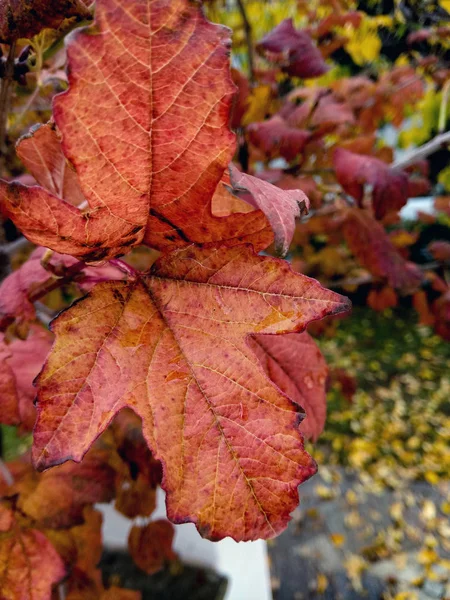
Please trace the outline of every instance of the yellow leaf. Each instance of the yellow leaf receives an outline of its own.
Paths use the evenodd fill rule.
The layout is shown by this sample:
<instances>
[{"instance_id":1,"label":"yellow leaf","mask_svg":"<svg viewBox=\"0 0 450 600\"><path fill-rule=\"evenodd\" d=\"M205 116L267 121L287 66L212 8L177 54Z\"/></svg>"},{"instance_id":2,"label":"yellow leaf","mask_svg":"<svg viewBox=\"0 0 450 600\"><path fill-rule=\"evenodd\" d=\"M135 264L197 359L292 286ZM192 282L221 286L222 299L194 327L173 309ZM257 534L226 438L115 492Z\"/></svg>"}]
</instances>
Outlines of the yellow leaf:
<instances>
[{"instance_id":1,"label":"yellow leaf","mask_svg":"<svg viewBox=\"0 0 450 600\"><path fill-rule=\"evenodd\" d=\"M319 594L323 594L326 590L328 586L328 581L327 577L323 574L318 574L317 579L316 589Z\"/></svg>"},{"instance_id":2,"label":"yellow leaf","mask_svg":"<svg viewBox=\"0 0 450 600\"><path fill-rule=\"evenodd\" d=\"M262 85L253 89L248 100L248 107L242 119L242 124L245 125L255 122L263 121L267 113L269 112L272 95L272 90L270 85Z\"/></svg>"},{"instance_id":3,"label":"yellow leaf","mask_svg":"<svg viewBox=\"0 0 450 600\"><path fill-rule=\"evenodd\" d=\"M345 536L342 534L334 533L330 535L332 541L335 546L340 547L342 546L345 541Z\"/></svg>"}]
</instances>

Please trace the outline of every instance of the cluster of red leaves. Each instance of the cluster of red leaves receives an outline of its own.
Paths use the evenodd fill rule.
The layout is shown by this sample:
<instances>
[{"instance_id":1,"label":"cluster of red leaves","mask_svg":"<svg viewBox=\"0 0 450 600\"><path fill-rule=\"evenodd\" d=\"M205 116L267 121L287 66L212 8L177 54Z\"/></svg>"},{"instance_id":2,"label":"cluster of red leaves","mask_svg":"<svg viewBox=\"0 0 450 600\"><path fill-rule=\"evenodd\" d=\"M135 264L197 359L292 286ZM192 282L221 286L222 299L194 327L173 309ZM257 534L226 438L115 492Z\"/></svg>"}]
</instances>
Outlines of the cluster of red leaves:
<instances>
[{"instance_id":1,"label":"cluster of red leaves","mask_svg":"<svg viewBox=\"0 0 450 600\"><path fill-rule=\"evenodd\" d=\"M40 474L35 471L27 455L7 465L10 481L0 481L0 575L2 598L28 598L29 589L33 589L33 598L39 599L58 597L51 594L53 585L64 579L65 592L67 600L139 600L140 593L112 587L105 589L97 566L102 552L102 514L93 508L95 503L115 500L115 508L129 517L148 516L154 510L156 489L161 479L160 464L153 459L141 434L139 419L131 413L123 412L107 432L91 448L81 464L68 463ZM171 539L171 524L156 521L142 527L134 527L130 535L129 544L130 552L141 568L150 573L162 567L165 561L175 559L172 549L150 533L157 527L163 527L167 538ZM146 554L142 553L135 543L138 535L147 535ZM129 493L124 500L124 489Z\"/></svg>"},{"instance_id":2,"label":"cluster of red leaves","mask_svg":"<svg viewBox=\"0 0 450 600\"><path fill-rule=\"evenodd\" d=\"M67 573L68 599L107 597L96 570L99 544L93 542L88 561L83 555L87 537L98 537L99 520L91 504L115 498L117 508L130 518L152 514L157 483L166 491L167 514L173 523L194 522L202 534L216 541L227 535L239 541L271 537L285 528L298 501L298 485L316 472L316 465L304 449L302 432L315 440L324 426L326 366L315 343L304 331L309 322L350 309L348 300L293 270L284 260L256 254L272 243L285 254L294 233L295 218L308 210L309 202L302 190L282 191L269 182L240 172L232 163L236 139L228 125L235 88L230 77L228 31L207 22L198 6L188 0L97 0L94 26L74 32L68 43L69 90L53 99L53 121L31 131L18 145L18 154L38 185L0 181L0 208L28 239L39 246L24 265L5 280L1 286L0 321L4 333L1 349L5 356L0 373L2 417L28 431L34 424L32 379L45 362L36 380L37 417L33 433L32 463L40 471L72 459L82 464L69 463L38 475L29 467L10 467L15 483L2 493L8 516L0 544L3 558L28 535L30 557L23 585L36 581L35 565L41 555L37 540L43 540L54 563L36 598L49 599L51 586ZM172 558L170 524L151 521L145 528L133 527L128 546L138 565L150 574ZM65 281L88 293L52 321L53 345L45 360L52 335L36 325L36 301ZM161 251L161 256L147 272L139 272L117 259L142 244ZM295 33L286 68L298 70L302 61ZM143 439L121 411L130 407L142 420ZM5 560L0 560L0 579L13 589L14 579ZM25 373L19 356L26 352L34 356ZM86 479L99 481L89 492Z\"/></svg>"},{"instance_id":3,"label":"cluster of red leaves","mask_svg":"<svg viewBox=\"0 0 450 600\"><path fill-rule=\"evenodd\" d=\"M241 112L241 138L250 172L284 190L301 190L308 194L313 212L309 221L297 223L294 251L300 258L294 262L301 271L350 290L360 283L373 283L366 302L377 311L396 306L400 296L412 295L415 306L425 306L418 311L422 321L432 325L442 335L448 338L448 286L434 273L422 269L408 259L408 246L416 241L415 237L397 230L390 234L386 228L400 223L399 212L411 197L425 195L430 191L427 160L421 160L403 169L395 167L392 148L377 141L377 131L386 122L400 126L411 108L423 97L427 81L433 80L438 89L450 74L450 69L439 65L428 56L426 61L415 57L409 65L403 64L369 77L363 74L340 78L327 85L304 85L298 78L310 79L323 74L331 63L324 61L347 41L338 34L346 23L357 29L362 21L362 13L349 12L337 2L333 14L323 18L312 12L310 24L305 30L296 31L291 20L285 20L257 44L256 48L269 64L269 70L255 69L253 86L243 84L241 75L239 107L250 105L259 88L271 86L271 97L258 121L248 122L249 113ZM428 250L441 264L448 260L447 244L439 242ZM318 237L327 246L318 252L313 247ZM425 288L432 289L432 300L426 300ZM436 300L436 291L442 295Z\"/></svg>"}]
</instances>

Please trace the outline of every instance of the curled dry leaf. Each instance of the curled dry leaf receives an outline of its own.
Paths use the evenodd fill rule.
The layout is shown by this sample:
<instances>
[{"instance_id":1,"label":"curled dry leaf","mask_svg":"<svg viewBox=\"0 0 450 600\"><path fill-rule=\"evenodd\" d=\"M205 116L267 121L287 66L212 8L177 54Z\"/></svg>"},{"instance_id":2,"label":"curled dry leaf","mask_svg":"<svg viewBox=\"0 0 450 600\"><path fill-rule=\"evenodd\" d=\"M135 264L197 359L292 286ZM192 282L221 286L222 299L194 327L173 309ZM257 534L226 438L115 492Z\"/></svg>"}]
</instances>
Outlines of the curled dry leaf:
<instances>
[{"instance_id":1,"label":"curled dry leaf","mask_svg":"<svg viewBox=\"0 0 450 600\"><path fill-rule=\"evenodd\" d=\"M390 287L404 293L412 293L417 290L423 278L422 272L416 265L405 260L399 253L388 236L382 225L371 216L368 211L356 208L347 209L343 226L344 237L350 249L362 266L366 268L374 277L386 280Z\"/></svg>"},{"instance_id":2,"label":"curled dry leaf","mask_svg":"<svg viewBox=\"0 0 450 600\"><path fill-rule=\"evenodd\" d=\"M34 126L28 134L22 137L17 144L16 151L19 158L40 185L55 196L66 201L73 206L78 206L84 203L85 199L80 187L79 181L76 172L67 160L62 150L60 137L59 137L54 123Z\"/></svg>"},{"instance_id":3,"label":"curled dry leaf","mask_svg":"<svg viewBox=\"0 0 450 600\"><path fill-rule=\"evenodd\" d=\"M36 412L33 402L36 395L36 391L33 385L33 381L39 372L51 347L53 336L46 330L38 326L33 326L26 340L16 339L7 344L3 334L0 334L0 422L9 425L20 425L22 430L32 431L36 417Z\"/></svg>"},{"instance_id":4,"label":"curled dry leaf","mask_svg":"<svg viewBox=\"0 0 450 600\"><path fill-rule=\"evenodd\" d=\"M266 216L271 226L275 236L275 243L276 251L282 255L286 255L293 237L295 228L295 218L307 213L309 208L309 201L306 195L300 190L282 190L266 181L241 172L232 164L230 164L230 180L235 192L247 192L246 201L256 208L260 209Z\"/></svg>"},{"instance_id":5,"label":"curled dry leaf","mask_svg":"<svg viewBox=\"0 0 450 600\"><path fill-rule=\"evenodd\" d=\"M389 212L398 212L407 202L409 195L408 176L401 171L391 168L384 162L371 156L360 155L338 147L333 156L333 162L337 178L345 191L361 203L365 192L365 185L372 185L372 205L376 219L381 219Z\"/></svg>"},{"instance_id":6,"label":"curled dry leaf","mask_svg":"<svg viewBox=\"0 0 450 600\"><path fill-rule=\"evenodd\" d=\"M234 215L229 219L215 218L211 212L211 198L234 151L234 134L228 129L229 113L235 88L230 77L228 29L208 23L199 6L187 0L137 0L118 3L114 0L97 0L95 27L72 33L68 44L69 90L55 97L53 111L55 123L62 137L62 151L75 169L87 207L79 208L41 187L28 187L15 183L0 182L0 202L3 211L31 241L89 262L104 260L127 252L142 241L157 249L194 243L204 244L224 240L230 245L250 240L255 216ZM235 231L246 231L239 238Z\"/></svg>"},{"instance_id":7,"label":"curled dry leaf","mask_svg":"<svg viewBox=\"0 0 450 600\"><path fill-rule=\"evenodd\" d=\"M33 453L35 465L41 469L71 458L78 461L119 410L128 405L142 418L144 435L153 455L163 463L163 487L167 492L167 514L174 523L193 521L204 536L214 539L230 536L239 541L273 536L285 528L298 501L297 485L315 472L315 464L304 450L298 425L303 416L299 408L270 382L246 340L251 333L277 333L302 330L310 321L349 309L349 301L321 287L316 281L295 273L283 261L255 255L248 246L228 249L222 247L203 250L192 247L161 257L145 278L130 282L99 283L91 292L52 322L57 341L38 379L38 423L35 429Z\"/></svg>"},{"instance_id":8,"label":"curled dry leaf","mask_svg":"<svg viewBox=\"0 0 450 600\"><path fill-rule=\"evenodd\" d=\"M300 430L305 437L316 441L324 427L326 416L326 385L328 370L326 363L317 345L307 332L287 334L282 336L264 335L257 335L251 338L249 343L270 379L295 403L299 405L306 413L306 419L300 424Z\"/></svg>"},{"instance_id":9,"label":"curled dry leaf","mask_svg":"<svg viewBox=\"0 0 450 600\"><path fill-rule=\"evenodd\" d=\"M306 31L295 30L292 19L285 19L258 43L257 48L268 59L278 65L289 75L304 78L309 78L321 76L328 71L328 67L324 60L319 50L315 45L311 37Z\"/></svg>"},{"instance_id":10,"label":"curled dry leaf","mask_svg":"<svg viewBox=\"0 0 450 600\"><path fill-rule=\"evenodd\" d=\"M64 19L74 17L80 20L85 19L90 17L90 12L80 0L52 0L50 3L46 0L0 0L0 42L10 44L15 40L22 38L31 38L45 28L50 28L57 29Z\"/></svg>"},{"instance_id":11,"label":"curled dry leaf","mask_svg":"<svg viewBox=\"0 0 450 600\"><path fill-rule=\"evenodd\" d=\"M133 526L130 532L128 542L128 546L131 556L138 567L148 574L152 574L162 569L164 565L167 561L176 559L176 555L172 549L174 530L173 526L166 520L153 521L142 527L137 526Z\"/></svg>"},{"instance_id":12,"label":"curled dry leaf","mask_svg":"<svg viewBox=\"0 0 450 600\"><path fill-rule=\"evenodd\" d=\"M0 533L0 580L1 598L5 600L12 600L30 598L34 600L50 600L53 586L63 578L65 574L64 563L53 546L43 533L35 529L22 528L18 523L13 523L8 531Z\"/></svg>"}]
</instances>

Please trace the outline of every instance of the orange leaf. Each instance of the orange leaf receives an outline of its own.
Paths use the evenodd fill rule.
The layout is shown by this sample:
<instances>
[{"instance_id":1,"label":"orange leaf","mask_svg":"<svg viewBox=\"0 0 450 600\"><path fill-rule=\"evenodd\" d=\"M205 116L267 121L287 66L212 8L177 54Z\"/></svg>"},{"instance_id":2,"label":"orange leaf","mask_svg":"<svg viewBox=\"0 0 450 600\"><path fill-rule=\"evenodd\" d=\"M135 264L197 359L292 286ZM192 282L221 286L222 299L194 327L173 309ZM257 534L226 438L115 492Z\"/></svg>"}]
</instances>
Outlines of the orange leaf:
<instances>
[{"instance_id":1,"label":"orange leaf","mask_svg":"<svg viewBox=\"0 0 450 600\"><path fill-rule=\"evenodd\" d=\"M306 413L306 419L301 423L300 430L306 437L316 441L324 427L326 416L326 395L325 388L328 372L326 363L317 345L308 333L304 332L282 335L284 336L258 335L250 340L250 345L260 361L265 371L270 378L292 401L300 406Z\"/></svg>"},{"instance_id":2,"label":"orange leaf","mask_svg":"<svg viewBox=\"0 0 450 600\"><path fill-rule=\"evenodd\" d=\"M21 495L18 501L18 505L21 511L38 523L40 527L67 527L82 522L84 507L88 504L110 501L114 495L114 488L115 472L107 463L111 450L94 447L86 455L80 464L68 463L34 477L36 484L33 490L27 489L25 494Z\"/></svg>"},{"instance_id":3,"label":"orange leaf","mask_svg":"<svg viewBox=\"0 0 450 600\"><path fill-rule=\"evenodd\" d=\"M144 435L155 457L162 461L169 519L177 523L193 521L204 535L216 540L228 535L240 541L273 536L285 528L298 501L297 485L315 472L315 465L304 449L298 427L300 409L270 382L247 343L248 334L300 331L312 320L349 309L348 300L321 287L317 282L292 271L287 263L277 259L255 255L247 246L228 249L222 247L203 250L191 246L160 258L142 281L99 283L88 295L52 322L57 341L38 380L38 423L35 429L33 454L36 467L43 469L71 458L78 461L119 410L127 405L142 417Z\"/></svg>"},{"instance_id":4,"label":"orange leaf","mask_svg":"<svg viewBox=\"0 0 450 600\"><path fill-rule=\"evenodd\" d=\"M133 526L129 534L128 545L131 556L138 567L149 574L155 573L163 568L165 562L176 558L176 555L172 549L174 530L172 525L166 520L153 521L142 527L137 526Z\"/></svg>"},{"instance_id":5,"label":"orange leaf","mask_svg":"<svg viewBox=\"0 0 450 600\"><path fill-rule=\"evenodd\" d=\"M211 213L211 198L234 151L235 139L228 125L234 86L230 77L228 30L207 22L198 5L187 0L137 0L118 3L114 0L98 0L96 4L96 26L72 33L68 47L70 89L54 99L54 120L61 134L64 154L77 171L80 187L89 206L80 209L43 188L0 182L0 200L4 212L30 240L42 246L92 262L108 259L127 252L142 241L155 248L229 240L230 245L242 242L235 230L245 231L245 223L254 222L254 216L235 215L230 219L215 218Z\"/></svg>"},{"instance_id":6,"label":"orange leaf","mask_svg":"<svg viewBox=\"0 0 450 600\"><path fill-rule=\"evenodd\" d=\"M28 134L20 139L16 147L17 155L39 184L54 195L65 200L74 206L78 206L85 201L76 173L64 155L54 123L42 124L32 128Z\"/></svg>"},{"instance_id":7,"label":"orange leaf","mask_svg":"<svg viewBox=\"0 0 450 600\"><path fill-rule=\"evenodd\" d=\"M0 533L0 591L2 600L12 600L30 598L34 600L51 600L52 586L62 579L65 574L64 564L53 546L42 533L34 529L23 529L16 525L5 533Z\"/></svg>"}]
</instances>

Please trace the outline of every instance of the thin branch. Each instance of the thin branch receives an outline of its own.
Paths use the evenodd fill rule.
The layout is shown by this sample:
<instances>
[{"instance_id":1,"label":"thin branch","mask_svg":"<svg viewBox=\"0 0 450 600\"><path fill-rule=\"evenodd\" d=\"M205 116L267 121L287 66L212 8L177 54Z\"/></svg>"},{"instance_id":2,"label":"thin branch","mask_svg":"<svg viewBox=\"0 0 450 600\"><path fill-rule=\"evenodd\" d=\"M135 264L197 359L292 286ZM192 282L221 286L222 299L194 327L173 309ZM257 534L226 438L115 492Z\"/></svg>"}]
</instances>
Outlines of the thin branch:
<instances>
[{"instance_id":1,"label":"thin branch","mask_svg":"<svg viewBox=\"0 0 450 600\"><path fill-rule=\"evenodd\" d=\"M11 257L17 252L25 248L31 244L28 239L24 237L21 237L14 241L0 246L0 251L7 255Z\"/></svg>"},{"instance_id":2,"label":"thin branch","mask_svg":"<svg viewBox=\"0 0 450 600\"><path fill-rule=\"evenodd\" d=\"M4 461L0 458L0 474L3 478L7 485L9 486L13 485L14 481L14 479L8 467Z\"/></svg>"},{"instance_id":3,"label":"thin branch","mask_svg":"<svg viewBox=\"0 0 450 600\"><path fill-rule=\"evenodd\" d=\"M28 297L29 301L33 303L46 295L50 292L60 287L65 284L73 281L74 277L86 267L85 263L80 261L69 267L66 271L63 277L51 277L36 287Z\"/></svg>"},{"instance_id":4,"label":"thin branch","mask_svg":"<svg viewBox=\"0 0 450 600\"><path fill-rule=\"evenodd\" d=\"M253 39L252 28L247 16L243 0L237 0L237 4L244 26L245 36L247 48L248 64L248 74L250 82L254 82L254 62L253 43Z\"/></svg>"},{"instance_id":5,"label":"thin branch","mask_svg":"<svg viewBox=\"0 0 450 600\"><path fill-rule=\"evenodd\" d=\"M0 165L3 169L4 155L6 151L5 144L7 128L7 120L9 107L11 87L14 75L14 63L16 47L16 42L14 41L10 47L8 57L6 62L4 76L2 80L0 95Z\"/></svg>"},{"instance_id":6,"label":"thin branch","mask_svg":"<svg viewBox=\"0 0 450 600\"><path fill-rule=\"evenodd\" d=\"M447 111L450 89L450 80L447 80L443 86L442 91L442 96L439 114L438 127L438 133L442 133L446 130L447 115Z\"/></svg>"},{"instance_id":7,"label":"thin branch","mask_svg":"<svg viewBox=\"0 0 450 600\"><path fill-rule=\"evenodd\" d=\"M438 135L425 144L412 151L409 155L392 163L392 167L400 169L403 169L427 157L434 152L438 150L443 146L450 143L450 131Z\"/></svg>"}]
</instances>

